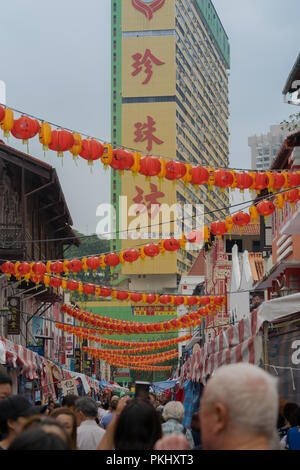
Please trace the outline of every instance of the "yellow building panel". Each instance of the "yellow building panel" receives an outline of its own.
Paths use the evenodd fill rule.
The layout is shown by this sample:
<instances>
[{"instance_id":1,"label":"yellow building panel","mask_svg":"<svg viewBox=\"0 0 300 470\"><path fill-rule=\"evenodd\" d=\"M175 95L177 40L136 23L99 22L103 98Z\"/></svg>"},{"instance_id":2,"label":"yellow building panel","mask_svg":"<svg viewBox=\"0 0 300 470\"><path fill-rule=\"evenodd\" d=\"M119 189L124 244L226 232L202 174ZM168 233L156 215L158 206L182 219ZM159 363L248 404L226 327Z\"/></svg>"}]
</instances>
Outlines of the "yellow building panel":
<instances>
[{"instance_id":1,"label":"yellow building panel","mask_svg":"<svg viewBox=\"0 0 300 470\"><path fill-rule=\"evenodd\" d=\"M173 103L145 103L123 104L122 109L122 145L131 148L135 148L145 154L159 155L173 160L176 156L176 105L174 101Z\"/></svg>"},{"instance_id":2,"label":"yellow building panel","mask_svg":"<svg viewBox=\"0 0 300 470\"><path fill-rule=\"evenodd\" d=\"M175 40L175 36L167 37L162 37L124 37L122 43L122 97L166 96L175 95L176 89L176 79Z\"/></svg>"},{"instance_id":3,"label":"yellow building panel","mask_svg":"<svg viewBox=\"0 0 300 470\"><path fill-rule=\"evenodd\" d=\"M122 0L122 31L138 31L161 30L166 30L175 29L175 0L155 0L151 1L139 0Z\"/></svg>"}]
</instances>

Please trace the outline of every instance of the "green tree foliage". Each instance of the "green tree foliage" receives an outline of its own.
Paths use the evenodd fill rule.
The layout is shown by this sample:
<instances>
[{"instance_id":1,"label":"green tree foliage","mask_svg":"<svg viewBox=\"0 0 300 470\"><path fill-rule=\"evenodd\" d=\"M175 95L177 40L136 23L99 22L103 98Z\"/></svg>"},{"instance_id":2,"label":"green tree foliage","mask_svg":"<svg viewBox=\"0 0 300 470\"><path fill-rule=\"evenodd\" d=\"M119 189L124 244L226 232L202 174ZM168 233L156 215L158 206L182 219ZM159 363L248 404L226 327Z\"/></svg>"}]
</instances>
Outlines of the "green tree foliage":
<instances>
[{"instance_id":1,"label":"green tree foliage","mask_svg":"<svg viewBox=\"0 0 300 470\"><path fill-rule=\"evenodd\" d=\"M285 120L280 123L281 125L281 129L283 130L287 130L292 133L293 132L299 130L300 130L300 111L299 113L291 114L289 117L289 121Z\"/></svg>"}]
</instances>

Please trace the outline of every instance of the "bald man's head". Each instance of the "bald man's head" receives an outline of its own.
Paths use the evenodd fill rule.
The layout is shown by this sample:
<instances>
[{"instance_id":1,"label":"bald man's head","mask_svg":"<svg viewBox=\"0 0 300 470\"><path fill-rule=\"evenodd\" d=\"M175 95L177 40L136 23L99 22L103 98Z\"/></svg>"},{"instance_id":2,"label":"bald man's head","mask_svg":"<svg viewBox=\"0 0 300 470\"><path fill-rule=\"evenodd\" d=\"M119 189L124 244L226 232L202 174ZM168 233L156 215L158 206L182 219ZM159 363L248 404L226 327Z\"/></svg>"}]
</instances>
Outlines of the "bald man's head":
<instances>
[{"instance_id":1,"label":"bald man's head","mask_svg":"<svg viewBox=\"0 0 300 470\"><path fill-rule=\"evenodd\" d=\"M200 413L201 423L201 432L204 448L222 449L228 444L228 438L235 436L248 440L255 439L260 436L270 441L274 436L278 416L279 400L277 389L276 379L258 367L249 364L239 363L219 368L208 382L202 397Z\"/></svg>"}]
</instances>

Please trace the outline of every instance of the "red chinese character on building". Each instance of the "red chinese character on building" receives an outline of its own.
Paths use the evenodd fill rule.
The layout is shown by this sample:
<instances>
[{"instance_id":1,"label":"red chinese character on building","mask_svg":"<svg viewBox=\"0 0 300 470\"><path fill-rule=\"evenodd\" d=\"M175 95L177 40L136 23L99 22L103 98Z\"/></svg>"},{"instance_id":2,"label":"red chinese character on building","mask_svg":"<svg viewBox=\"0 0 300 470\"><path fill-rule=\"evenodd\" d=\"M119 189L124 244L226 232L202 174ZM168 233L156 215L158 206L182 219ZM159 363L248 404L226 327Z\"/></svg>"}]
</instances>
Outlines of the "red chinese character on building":
<instances>
[{"instance_id":1,"label":"red chinese character on building","mask_svg":"<svg viewBox=\"0 0 300 470\"><path fill-rule=\"evenodd\" d=\"M163 144L164 142L156 137L154 133L157 129L153 126L156 124L152 117L148 116L147 117L147 123L138 122L134 124L136 129L135 134L136 137L134 141L137 142L143 142L147 141L147 150L150 151L152 150L152 146L153 142L154 142L159 145Z\"/></svg>"},{"instance_id":2,"label":"red chinese character on building","mask_svg":"<svg viewBox=\"0 0 300 470\"><path fill-rule=\"evenodd\" d=\"M140 204L142 205L136 208L136 213L141 213L146 212L145 205L148 210L148 214L150 218L155 218L159 210L161 203L157 199L165 196L165 193L159 191L157 185L153 184L150 184L151 193L144 196L144 190L136 185L137 195L133 200L136 204ZM151 208L152 204L156 206L152 212Z\"/></svg>"},{"instance_id":3,"label":"red chinese character on building","mask_svg":"<svg viewBox=\"0 0 300 470\"><path fill-rule=\"evenodd\" d=\"M142 71L144 65L145 70L144 71L146 75L145 81L141 83L144 85L148 83L149 83L153 73L152 67L152 63L158 66L164 65L165 63L156 58L151 52L150 49L146 49L144 56L141 55L143 54L137 53L132 56L132 57L135 61L132 66L136 69L132 72L132 76L136 76L137 75Z\"/></svg>"},{"instance_id":4,"label":"red chinese character on building","mask_svg":"<svg viewBox=\"0 0 300 470\"><path fill-rule=\"evenodd\" d=\"M155 0L148 2L150 1L144 0L132 0L132 4L134 8L135 8L146 16L147 19L150 20L153 18L153 13L157 11L162 8L165 3L166 0Z\"/></svg>"}]
</instances>

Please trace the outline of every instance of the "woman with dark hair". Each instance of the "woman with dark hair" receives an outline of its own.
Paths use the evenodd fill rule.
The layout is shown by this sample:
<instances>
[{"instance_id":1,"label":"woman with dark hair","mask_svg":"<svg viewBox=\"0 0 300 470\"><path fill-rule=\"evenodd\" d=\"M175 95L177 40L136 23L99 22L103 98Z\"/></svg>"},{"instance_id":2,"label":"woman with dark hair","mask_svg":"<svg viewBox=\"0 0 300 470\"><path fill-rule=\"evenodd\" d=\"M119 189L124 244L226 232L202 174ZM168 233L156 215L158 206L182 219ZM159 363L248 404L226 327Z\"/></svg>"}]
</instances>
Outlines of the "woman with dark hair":
<instances>
[{"instance_id":1,"label":"woman with dark hair","mask_svg":"<svg viewBox=\"0 0 300 470\"><path fill-rule=\"evenodd\" d=\"M47 433L51 433L56 435L60 437L65 442L67 446L67 450L72 450L71 441L70 437L66 432L64 427L55 419L51 417L41 415L39 416L33 416L27 419L22 429L22 433L28 430L38 429Z\"/></svg>"},{"instance_id":2,"label":"woman with dark hair","mask_svg":"<svg viewBox=\"0 0 300 470\"><path fill-rule=\"evenodd\" d=\"M66 432L70 439L71 445L70 444L71 450L77 450L77 430L76 417L74 412L70 408L66 407L60 407L60 408L53 410L50 417L56 419L64 428Z\"/></svg>"},{"instance_id":3,"label":"woman with dark hair","mask_svg":"<svg viewBox=\"0 0 300 470\"><path fill-rule=\"evenodd\" d=\"M106 432L97 450L152 450L155 444L162 436L162 429L159 415L149 400L137 399L128 399L128 397L123 397L120 401L118 405L117 411Z\"/></svg>"}]
</instances>

